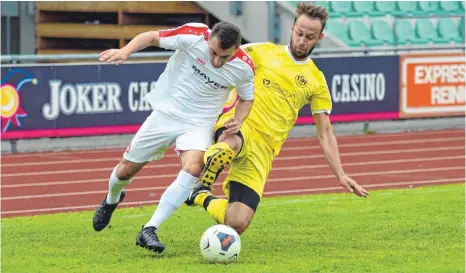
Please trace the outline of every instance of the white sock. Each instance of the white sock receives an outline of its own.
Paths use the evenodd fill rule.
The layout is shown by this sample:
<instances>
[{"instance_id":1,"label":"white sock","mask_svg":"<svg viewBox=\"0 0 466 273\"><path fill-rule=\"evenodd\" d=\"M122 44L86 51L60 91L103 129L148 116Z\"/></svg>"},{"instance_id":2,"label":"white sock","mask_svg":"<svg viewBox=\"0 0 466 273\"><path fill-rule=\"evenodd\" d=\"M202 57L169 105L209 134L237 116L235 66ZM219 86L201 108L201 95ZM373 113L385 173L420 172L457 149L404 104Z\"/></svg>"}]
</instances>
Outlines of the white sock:
<instances>
[{"instance_id":1,"label":"white sock","mask_svg":"<svg viewBox=\"0 0 466 273\"><path fill-rule=\"evenodd\" d=\"M165 190L161 197L159 204L156 209L151 219L146 224L144 227L152 226L157 228L171 216L184 202L189 196L194 186L197 181L197 177L195 177L185 171L181 170L178 175L176 180Z\"/></svg>"},{"instance_id":2,"label":"white sock","mask_svg":"<svg viewBox=\"0 0 466 273\"><path fill-rule=\"evenodd\" d=\"M119 180L116 175L116 170L117 172L118 164L114 169L110 177L109 182L109 192L108 192L106 200L107 204L114 204L118 203L123 188L131 183L131 179L127 180Z\"/></svg>"}]
</instances>

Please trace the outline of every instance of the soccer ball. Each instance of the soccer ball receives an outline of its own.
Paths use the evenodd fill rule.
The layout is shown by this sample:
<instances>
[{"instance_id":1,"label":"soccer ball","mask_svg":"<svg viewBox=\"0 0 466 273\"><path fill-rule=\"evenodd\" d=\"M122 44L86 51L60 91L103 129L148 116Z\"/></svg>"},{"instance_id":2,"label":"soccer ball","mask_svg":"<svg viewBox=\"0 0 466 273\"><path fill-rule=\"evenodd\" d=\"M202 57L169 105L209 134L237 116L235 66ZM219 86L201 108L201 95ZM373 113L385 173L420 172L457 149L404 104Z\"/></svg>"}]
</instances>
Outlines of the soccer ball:
<instances>
[{"instance_id":1,"label":"soccer ball","mask_svg":"<svg viewBox=\"0 0 466 273\"><path fill-rule=\"evenodd\" d=\"M232 228L225 225L219 224L210 227L204 232L201 238L200 243L200 247L201 253L204 259L212 263L216 263L219 262L224 263L228 263L233 261L237 259L240 252L241 247L241 243L240 238L237 232Z\"/></svg>"}]
</instances>

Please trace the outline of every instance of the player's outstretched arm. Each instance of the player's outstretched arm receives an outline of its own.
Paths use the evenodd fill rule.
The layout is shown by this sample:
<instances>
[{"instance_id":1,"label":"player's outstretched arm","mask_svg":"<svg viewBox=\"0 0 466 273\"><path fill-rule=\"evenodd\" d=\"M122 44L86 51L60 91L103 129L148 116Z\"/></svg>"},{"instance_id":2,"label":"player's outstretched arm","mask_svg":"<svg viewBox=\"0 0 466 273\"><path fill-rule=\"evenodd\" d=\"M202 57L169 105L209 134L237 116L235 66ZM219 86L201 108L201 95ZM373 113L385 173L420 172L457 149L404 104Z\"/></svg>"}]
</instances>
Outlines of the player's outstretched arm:
<instances>
[{"instance_id":1,"label":"player's outstretched arm","mask_svg":"<svg viewBox=\"0 0 466 273\"><path fill-rule=\"evenodd\" d=\"M139 34L134 38L125 46L121 49L124 53L128 55L128 56L134 53L150 46L160 46L160 40L159 31L150 31L142 33Z\"/></svg>"},{"instance_id":2,"label":"player's outstretched arm","mask_svg":"<svg viewBox=\"0 0 466 273\"><path fill-rule=\"evenodd\" d=\"M159 46L160 41L159 32L157 31L150 31L139 34L133 39L127 45L120 49L110 49L105 51L100 54L99 60L103 62L113 63L118 65L124 62L128 57L134 53L150 46Z\"/></svg>"},{"instance_id":3,"label":"player's outstretched arm","mask_svg":"<svg viewBox=\"0 0 466 273\"><path fill-rule=\"evenodd\" d=\"M359 196L366 197L370 194L354 180L347 176L344 171L342 166L340 157L338 149L337 141L332 128L329 117L327 113L318 113L314 115L314 116L318 137L319 143L323 151L325 159L326 159L331 169L342 186L352 192Z\"/></svg>"}]
</instances>

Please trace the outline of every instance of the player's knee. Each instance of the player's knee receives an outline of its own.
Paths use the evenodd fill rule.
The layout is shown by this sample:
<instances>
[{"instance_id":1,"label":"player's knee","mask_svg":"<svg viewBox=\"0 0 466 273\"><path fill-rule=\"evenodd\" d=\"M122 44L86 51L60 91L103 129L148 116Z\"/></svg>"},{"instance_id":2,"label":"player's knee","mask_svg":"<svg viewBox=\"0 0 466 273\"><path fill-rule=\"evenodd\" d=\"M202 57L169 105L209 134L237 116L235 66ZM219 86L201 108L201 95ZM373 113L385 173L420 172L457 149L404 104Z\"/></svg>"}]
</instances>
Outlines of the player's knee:
<instances>
[{"instance_id":1,"label":"player's knee","mask_svg":"<svg viewBox=\"0 0 466 273\"><path fill-rule=\"evenodd\" d=\"M241 211L235 210L230 208L227 212L226 216L225 217L225 224L233 228L238 234L242 234L248 227L252 219L252 217L248 214L243 211L239 210Z\"/></svg>"},{"instance_id":2,"label":"player's knee","mask_svg":"<svg viewBox=\"0 0 466 273\"><path fill-rule=\"evenodd\" d=\"M132 178L135 174L128 165L119 163L117 170L116 175L119 180L128 180Z\"/></svg>"},{"instance_id":3,"label":"player's knee","mask_svg":"<svg viewBox=\"0 0 466 273\"><path fill-rule=\"evenodd\" d=\"M245 232L248 227L250 223L250 222L248 219L244 218L238 218L228 219L227 217L226 221L226 225L230 226L231 227L239 234L241 234Z\"/></svg>"},{"instance_id":4,"label":"player's knee","mask_svg":"<svg viewBox=\"0 0 466 273\"><path fill-rule=\"evenodd\" d=\"M186 172L195 177L198 177L201 173L204 167L204 164L201 162L193 162L195 161L187 163L183 166L182 170Z\"/></svg>"},{"instance_id":5,"label":"player's knee","mask_svg":"<svg viewBox=\"0 0 466 273\"><path fill-rule=\"evenodd\" d=\"M235 153L236 155L241 150L242 144L242 139L237 135L230 135L222 134L219 138L217 142L219 143L222 142L227 144Z\"/></svg>"},{"instance_id":6,"label":"player's knee","mask_svg":"<svg viewBox=\"0 0 466 273\"><path fill-rule=\"evenodd\" d=\"M136 175L143 166L145 164L141 164L130 162L126 160L122 160L118 165L116 175L119 180L127 180L131 179L134 175Z\"/></svg>"}]
</instances>

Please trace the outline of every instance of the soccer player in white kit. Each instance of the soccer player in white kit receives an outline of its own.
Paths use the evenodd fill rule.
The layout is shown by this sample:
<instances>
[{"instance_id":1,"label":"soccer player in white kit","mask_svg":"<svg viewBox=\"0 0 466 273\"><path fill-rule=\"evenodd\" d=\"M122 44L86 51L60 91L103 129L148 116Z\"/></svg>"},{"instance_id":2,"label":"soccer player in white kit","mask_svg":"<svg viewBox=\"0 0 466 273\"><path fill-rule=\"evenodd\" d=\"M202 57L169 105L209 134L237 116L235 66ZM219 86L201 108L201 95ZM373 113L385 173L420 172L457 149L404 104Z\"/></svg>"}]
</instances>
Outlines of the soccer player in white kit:
<instances>
[{"instance_id":1,"label":"soccer player in white kit","mask_svg":"<svg viewBox=\"0 0 466 273\"><path fill-rule=\"evenodd\" d=\"M237 134L242 123L249 113L253 102L254 74L252 61L240 47L241 37L239 29L230 23L220 22L211 30L206 25L198 23L190 23L174 29L147 32L139 34L127 45L120 49L112 49L102 52L100 60L118 65L125 61L131 54L151 45L177 51L170 58L164 72L160 75L155 88L145 97L155 109L141 126L125 152L123 158L114 169L110 177L108 194L96 211L93 220L93 228L99 232L107 226L116 207L125 197L124 187L130 184L132 177L140 171L148 161L161 159L170 145L174 144L179 155L182 167L175 180L162 195L160 202L153 216L143 227L136 239L136 245L161 253L165 247L159 240L155 230L187 199L204 167L203 156L205 150L212 144L214 126L233 88L236 88L238 96L236 115L225 124L227 134Z\"/></svg>"}]
</instances>

